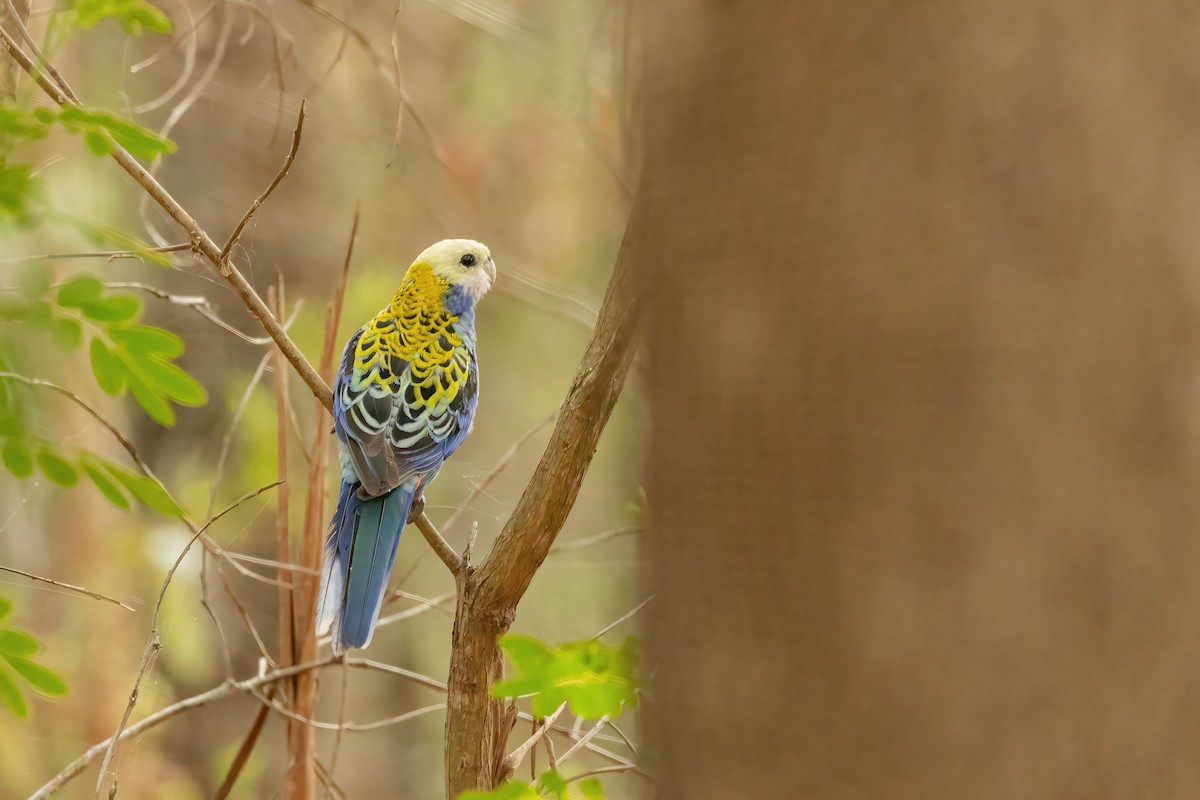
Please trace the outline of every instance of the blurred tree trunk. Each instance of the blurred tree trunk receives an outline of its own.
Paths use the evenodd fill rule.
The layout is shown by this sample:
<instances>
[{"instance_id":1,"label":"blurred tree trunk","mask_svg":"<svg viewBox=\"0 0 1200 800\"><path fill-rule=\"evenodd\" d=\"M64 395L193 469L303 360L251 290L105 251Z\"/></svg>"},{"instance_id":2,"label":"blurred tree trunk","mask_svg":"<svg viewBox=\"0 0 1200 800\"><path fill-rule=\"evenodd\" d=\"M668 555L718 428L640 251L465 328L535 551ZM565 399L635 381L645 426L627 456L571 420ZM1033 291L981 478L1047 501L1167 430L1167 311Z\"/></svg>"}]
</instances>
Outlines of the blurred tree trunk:
<instances>
[{"instance_id":1,"label":"blurred tree trunk","mask_svg":"<svg viewBox=\"0 0 1200 800\"><path fill-rule=\"evenodd\" d=\"M664 798L1194 798L1200 795L1200 494L1195 285L1200 273L1199 7L1190 2L828 3L747 4L675 0L646 9L651 51L642 101L649 125L642 196L650 218L641 270L649 279L652 401L656 685L653 692Z\"/></svg>"}]
</instances>

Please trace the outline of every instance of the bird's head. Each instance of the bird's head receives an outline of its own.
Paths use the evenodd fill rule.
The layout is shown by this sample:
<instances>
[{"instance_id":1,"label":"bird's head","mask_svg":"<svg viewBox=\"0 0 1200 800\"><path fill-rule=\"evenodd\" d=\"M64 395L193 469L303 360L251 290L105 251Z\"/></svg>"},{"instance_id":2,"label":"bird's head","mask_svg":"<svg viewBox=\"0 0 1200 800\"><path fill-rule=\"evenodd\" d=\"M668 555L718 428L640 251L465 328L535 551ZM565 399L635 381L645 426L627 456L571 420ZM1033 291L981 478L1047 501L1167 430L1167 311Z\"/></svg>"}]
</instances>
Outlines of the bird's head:
<instances>
[{"instance_id":1,"label":"bird's head","mask_svg":"<svg viewBox=\"0 0 1200 800\"><path fill-rule=\"evenodd\" d=\"M489 249L482 243L467 239L447 239L430 246L418 256L413 265L428 264L434 275L446 281L452 286L458 286L475 303L490 290L496 276L496 267Z\"/></svg>"}]
</instances>

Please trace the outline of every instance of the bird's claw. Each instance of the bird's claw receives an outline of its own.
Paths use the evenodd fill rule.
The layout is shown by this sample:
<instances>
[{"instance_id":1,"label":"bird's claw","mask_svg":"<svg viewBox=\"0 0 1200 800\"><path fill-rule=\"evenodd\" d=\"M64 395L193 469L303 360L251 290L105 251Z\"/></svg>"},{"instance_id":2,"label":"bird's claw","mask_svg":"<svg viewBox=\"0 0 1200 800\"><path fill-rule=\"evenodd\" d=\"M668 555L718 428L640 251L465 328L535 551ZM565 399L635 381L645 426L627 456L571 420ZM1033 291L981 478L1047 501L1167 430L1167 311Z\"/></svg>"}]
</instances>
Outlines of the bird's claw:
<instances>
[{"instance_id":1,"label":"bird's claw","mask_svg":"<svg viewBox=\"0 0 1200 800\"><path fill-rule=\"evenodd\" d=\"M423 514L425 505L425 499L422 493L413 499L410 509L407 522L410 524L413 523Z\"/></svg>"}]
</instances>

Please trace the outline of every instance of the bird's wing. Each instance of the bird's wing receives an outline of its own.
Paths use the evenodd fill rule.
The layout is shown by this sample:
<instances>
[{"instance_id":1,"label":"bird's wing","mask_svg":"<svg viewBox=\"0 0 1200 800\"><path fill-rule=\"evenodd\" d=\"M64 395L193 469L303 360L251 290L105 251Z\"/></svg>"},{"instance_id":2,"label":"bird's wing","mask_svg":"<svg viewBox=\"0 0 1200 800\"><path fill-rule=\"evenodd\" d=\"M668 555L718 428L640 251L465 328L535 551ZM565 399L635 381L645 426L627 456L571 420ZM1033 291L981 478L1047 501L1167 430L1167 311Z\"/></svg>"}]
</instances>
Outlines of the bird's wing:
<instances>
[{"instance_id":1,"label":"bird's wing","mask_svg":"<svg viewBox=\"0 0 1200 800\"><path fill-rule=\"evenodd\" d=\"M366 493L377 497L415 476L434 472L464 439L473 418L479 384L473 350L448 328L444 334L426 338L407 360L389 347L387 332L374 321L356 333L347 344L338 373L335 391L335 430Z\"/></svg>"}]
</instances>

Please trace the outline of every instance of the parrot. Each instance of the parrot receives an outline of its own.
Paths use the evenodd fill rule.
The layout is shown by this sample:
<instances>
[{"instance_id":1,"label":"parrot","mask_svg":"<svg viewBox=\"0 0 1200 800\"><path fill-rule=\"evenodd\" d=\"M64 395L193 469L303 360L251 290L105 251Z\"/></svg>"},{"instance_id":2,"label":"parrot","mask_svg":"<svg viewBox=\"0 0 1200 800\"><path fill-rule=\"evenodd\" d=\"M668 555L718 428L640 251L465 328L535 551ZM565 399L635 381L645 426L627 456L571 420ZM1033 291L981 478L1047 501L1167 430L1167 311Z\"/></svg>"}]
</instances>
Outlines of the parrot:
<instances>
[{"instance_id":1,"label":"parrot","mask_svg":"<svg viewBox=\"0 0 1200 800\"><path fill-rule=\"evenodd\" d=\"M407 269L390 303L351 336L342 353L333 390L334 428L342 470L339 494L326 542L315 619L318 636L330 635L335 657L350 648L363 649L370 643L383 603L403 526L421 515L425 489L472 429L479 391L475 322L476 307L496 279L496 267L488 247L471 239L446 239L425 249Z\"/></svg>"}]
</instances>

